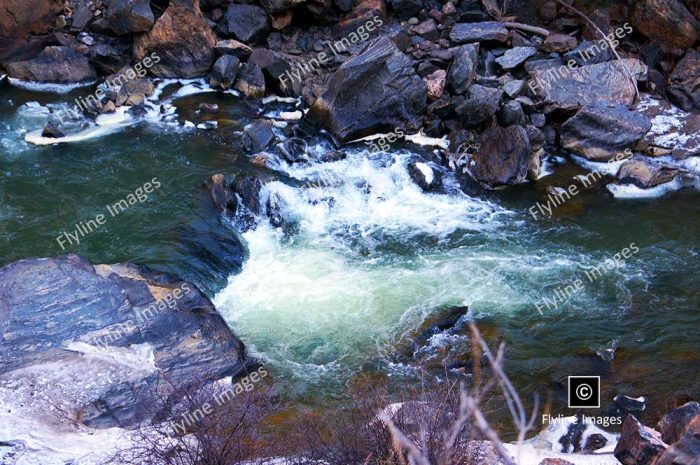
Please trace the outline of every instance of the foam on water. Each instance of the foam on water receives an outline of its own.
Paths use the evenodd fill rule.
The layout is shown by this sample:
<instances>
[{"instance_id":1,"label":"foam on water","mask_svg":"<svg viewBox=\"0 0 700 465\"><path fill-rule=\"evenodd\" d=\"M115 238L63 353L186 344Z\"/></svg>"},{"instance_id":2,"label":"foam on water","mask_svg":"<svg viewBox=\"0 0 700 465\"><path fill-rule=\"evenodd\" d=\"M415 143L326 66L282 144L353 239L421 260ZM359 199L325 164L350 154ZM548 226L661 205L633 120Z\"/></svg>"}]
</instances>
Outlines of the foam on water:
<instances>
[{"instance_id":1,"label":"foam on water","mask_svg":"<svg viewBox=\"0 0 700 465\"><path fill-rule=\"evenodd\" d=\"M9 81L13 86L27 90L41 92L63 94L68 93L76 89L94 85L95 81L80 83L57 84L55 83L44 83L32 81L24 81L13 78L9 78Z\"/></svg>"}]
</instances>

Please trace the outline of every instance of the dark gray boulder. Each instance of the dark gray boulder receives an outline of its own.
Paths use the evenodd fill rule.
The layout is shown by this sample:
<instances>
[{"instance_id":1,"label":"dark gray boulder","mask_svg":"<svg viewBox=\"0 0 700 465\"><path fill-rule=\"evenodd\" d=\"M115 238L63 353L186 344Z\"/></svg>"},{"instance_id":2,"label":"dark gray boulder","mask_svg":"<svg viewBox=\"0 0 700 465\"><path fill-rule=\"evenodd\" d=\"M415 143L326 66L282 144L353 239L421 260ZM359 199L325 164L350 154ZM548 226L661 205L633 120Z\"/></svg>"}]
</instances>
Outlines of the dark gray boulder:
<instances>
[{"instance_id":1,"label":"dark gray boulder","mask_svg":"<svg viewBox=\"0 0 700 465\"><path fill-rule=\"evenodd\" d=\"M471 42L496 41L505 43L508 38L508 31L503 23L494 21L485 21L487 22L465 23L459 23L454 25L449 34L450 39L459 44Z\"/></svg>"},{"instance_id":2,"label":"dark gray boulder","mask_svg":"<svg viewBox=\"0 0 700 465\"><path fill-rule=\"evenodd\" d=\"M229 89L234 83L238 75L240 60L236 57L232 55L224 55L219 57L212 68L209 78L209 83L212 88Z\"/></svg>"},{"instance_id":3,"label":"dark gray boulder","mask_svg":"<svg viewBox=\"0 0 700 465\"><path fill-rule=\"evenodd\" d=\"M465 93L472 83L476 74L476 70L478 65L479 53L479 43L475 44L467 44L458 48L455 54L447 74L447 81L451 92L457 95Z\"/></svg>"},{"instance_id":4,"label":"dark gray boulder","mask_svg":"<svg viewBox=\"0 0 700 465\"><path fill-rule=\"evenodd\" d=\"M236 213L238 206L238 200L231 186L231 181L227 179L223 174L215 174L205 181L205 187L208 192L216 210L228 218L233 218Z\"/></svg>"},{"instance_id":5,"label":"dark gray boulder","mask_svg":"<svg viewBox=\"0 0 700 465\"><path fill-rule=\"evenodd\" d=\"M669 87L666 92L667 96L672 103L686 111L700 110L700 52L692 49L688 49L669 77Z\"/></svg>"},{"instance_id":6,"label":"dark gray boulder","mask_svg":"<svg viewBox=\"0 0 700 465\"><path fill-rule=\"evenodd\" d=\"M269 23L266 11L261 7L254 5L232 4L229 5L224 16L219 23L218 28L218 33L225 37L232 37L249 45L253 43L264 41L270 29Z\"/></svg>"},{"instance_id":7,"label":"dark gray boulder","mask_svg":"<svg viewBox=\"0 0 700 465\"><path fill-rule=\"evenodd\" d=\"M472 154L467 167L474 179L491 187L514 184L525 180L533 162L532 147L526 129L520 126L511 126L506 128L495 126L480 134L480 149Z\"/></svg>"},{"instance_id":8,"label":"dark gray boulder","mask_svg":"<svg viewBox=\"0 0 700 465\"><path fill-rule=\"evenodd\" d=\"M466 129L489 120L498 111L503 91L500 89L474 84L470 88L465 100L456 106L455 111L460 118L461 122Z\"/></svg>"},{"instance_id":9,"label":"dark gray boulder","mask_svg":"<svg viewBox=\"0 0 700 465\"><path fill-rule=\"evenodd\" d=\"M265 78L263 72L259 66L253 63L245 63L241 66L236 84L236 89L242 93L247 97L254 99L259 99L263 97L265 93L266 85Z\"/></svg>"},{"instance_id":10,"label":"dark gray boulder","mask_svg":"<svg viewBox=\"0 0 700 465\"><path fill-rule=\"evenodd\" d=\"M694 401L690 401L685 404L674 409L665 414L658 423L656 429L661 433L661 437L664 442L668 444L672 444L680 440L683 434L686 430L691 420L700 414L700 403Z\"/></svg>"},{"instance_id":11,"label":"dark gray boulder","mask_svg":"<svg viewBox=\"0 0 700 465\"><path fill-rule=\"evenodd\" d=\"M604 46L605 41L600 41L585 41L580 44L573 50L563 55L564 62L568 63L572 61L579 66L591 65L606 62L612 60L614 56L608 45Z\"/></svg>"},{"instance_id":12,"label":"dark gray boulder","mask_svg":"<svg viewBox=\"0 0 700 465\"><path fill-rule=\"evenodd\" d=\"M265 119L260 119L245 127L242 137L243 148L249 153L257 153L269 147L276 139L276 137L273 131L273 121Z\"/></svg>"},{"instance_id":13,"label":"dark gray boulder","mask_svg":"<svg viewBox=\"0 0 700 465\"><path fill-rule=\"evenodd\" d=\"M147 0L107 0L104 15L110 30L116 34L120 35L148 31L154 25L155 17L150 7L150 2Z\"/></svg>"},{"instance_id":14,"label":"dark gray boulder","mask_svg":"<svg viewBox=\"0 0 700 465\"><path fill-rule=\"evenodd\" d=\"M632 111L622 105L592 105L581 108L576 115L565 122L561 128L561 143L564 148L593 161L608 161L643 138L650 129L652 125L650 120L642 114Z\"/></svg>"},{"instance_id":15,"label":"dark gray boulder","mask_svg":"<svg viewBox=\"0 0 700 465\"><path fill-rule=\"evenodd\" d=\"M78 53L70 47L56 46L48 46L36 57L27 61L8 63L6 67L9 77L27 81L66 83L93 81L96 77L95 71L88 58Z\"/></svg>"},{"instance_id":16,"label":"dark gray boulder","mask_svg":"<svg viewBox=\"0 0 700 465\"><path fill-rule=\"evenodd\" d=\"M441 173L428 163L422 162L413 162L408 165L408 172L413 181L423 190L427 192L433 191L441 185Z\"/></svg>"},{"instance_id":17,"label":"dark gray boulder","mask_svg":"<svg viewBox=\"0 0 700 465\"><path fill-rule=\"evenodd\" d=\"M278 53L264 48L255 48L250 56L248 63L254 64L260 67L266 79L266 86L279 91L281 86L279 78L292 68L288 61L284 57Z\"/></svg>"},{"instance_id":18,"label":"dark gray boulder","mask_svg":"<svg viewBox=\"0 0 700 465\"><path fill-rule=\"evenodd\" d=\"M129 264L94 265L74 254L51 259L22 260L0 268L0 324L4 349L0 353L0 389L8 389L8 381L15 383L38 382L47 386L46 392L31 401L45 404L46 412L60 408L79 415L81 424L96 428L129 427L149 420L153 413L154 397L159 380L166 378L172 391L186 388L196 382L204 383L242 374L253 361L246 356L244 345L231 331L207 297L192 284L142 266ZM50 388L57 383L64 387L55 391ZM49 365L61 369L46 369Z\"/></svg>"},{"instance_id":19,"label":"dark gray boulder","mask_svg":"<svg viewBox=\"0 0 700 465\"><path fill-rule=\"evenodd\" d=\"M427 85L414 71L411 60L400 51L390 39L382 37L361 54L347 61L330 78L327 90L316 100L307 116L310 121L318 126L327 128L335 137L344 142L384 130L393 130L400 128L406 131L415 131L420 127L426 106L427 92Z\"/></svg>"},{"instance_id":20,"label":"dark gray boulder","mask_svg":"<svg viewBox=\"0 0 700 465\"><path fill-rule=\"evenodd\" d=\"M666 450L655 465L698 465L700 462L700 415L696 415L688 424L684 433L678 441Z\"/></svg>"},{"instance_id":21,"label":"dark gray boulder","mask_svg":"<svg viewBox=\"0 0 700 465\"><path fill-rule=\"evenodd\" d=\"M644 189L651 188L672 181L680 172L678 168L663 164L653 163L647 160L639 159L634 158L622 164L616 176L616 180L618 184L631 184Z\"/></svg>"}]
</instances>

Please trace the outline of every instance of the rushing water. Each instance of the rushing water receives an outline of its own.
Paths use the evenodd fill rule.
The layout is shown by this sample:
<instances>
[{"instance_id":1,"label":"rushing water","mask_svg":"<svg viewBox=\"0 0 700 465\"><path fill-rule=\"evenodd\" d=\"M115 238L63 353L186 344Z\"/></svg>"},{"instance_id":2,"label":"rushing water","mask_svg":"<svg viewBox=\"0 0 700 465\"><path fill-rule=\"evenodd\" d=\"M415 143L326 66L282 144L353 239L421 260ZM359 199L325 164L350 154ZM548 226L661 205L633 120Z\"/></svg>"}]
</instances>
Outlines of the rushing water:
<instances>
[{"instance_id":1,"label":"rushing water","mask_svg":"<svg viewBox=\"0 0 700 465\"><path fill-rule=\"evenodd\" d=\"M44 127L48 104L65 102L81 91L58 95L20 90L0 82L0 266L22 258L77 252L96 263L131 261L170 271L192 280L207 291L236 333L271 367L293 396L313 404L342 396L347 382L362 371L386 373L397 379L411 374L413 366L396 356L398 346L426 320L453 306L467 305L474 319L488 331L492 342L502 339L508 344L507 368L525 396L537 389L551 397L553 413L566 413L566 375L602 374L604 408L616 393L648 396L651 412L659 412L677 400L700 395L700 297L698 293L700 204L696 190L682 190L654 200L614 200L604 188L584 192L556 211L554 218L534 220L527 211L543 195L543 184L512 189L480 198L468 197L455 188L453 194L424 194L409 178L406 167L413 154L427 149L413 146L395 147L391 152L370 155L356 145L345 160L320 165L290 166L281 164L274 170L256 168L232 149L231 133L250 120L251 112L232 95L201 94L173 100L182 121L200 101L216 102L227 108L216 132L187 129L181 124L139 123L103 136L67 145L36 146L23 142L24 132ZM274 229L263 219L257 228L241 235L214 213L200 184L216 172L260 175L272 180L263 189L261 202L274 195L290 228ZM148 200L131 208L63 252L54 238L77 222L91 218L157 175L163 184ZM622 265L610 270L553 308L537 309L535 303L585 275L586 268L599 265L633 243L640 249ZM545 181L566 187L581 169L566 161ZM617 353L611 368L603 365L595 352L614 347ZM438 353L444 340L438 336L430 342Z\"/></svg>"}]
</instances>

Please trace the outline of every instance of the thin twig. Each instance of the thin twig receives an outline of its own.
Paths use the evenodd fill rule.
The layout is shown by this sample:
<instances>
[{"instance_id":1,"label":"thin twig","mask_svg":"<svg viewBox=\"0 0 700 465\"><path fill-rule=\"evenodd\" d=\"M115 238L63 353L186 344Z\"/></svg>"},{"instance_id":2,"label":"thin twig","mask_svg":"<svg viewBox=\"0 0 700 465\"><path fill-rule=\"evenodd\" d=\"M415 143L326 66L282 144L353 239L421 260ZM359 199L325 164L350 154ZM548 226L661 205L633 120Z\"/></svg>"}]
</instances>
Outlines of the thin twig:
<instances>
[{"instance_id":1,"label":"thin twig","mask_svg":"<svg viewBox=\"0 0 700 465\"><path fill-rule=\"evenodd\" d=\"M516 22L504 22L503 24L506 28L517 29L547 37L551 34L547 29Z\"/></svg>"}]
</instances>

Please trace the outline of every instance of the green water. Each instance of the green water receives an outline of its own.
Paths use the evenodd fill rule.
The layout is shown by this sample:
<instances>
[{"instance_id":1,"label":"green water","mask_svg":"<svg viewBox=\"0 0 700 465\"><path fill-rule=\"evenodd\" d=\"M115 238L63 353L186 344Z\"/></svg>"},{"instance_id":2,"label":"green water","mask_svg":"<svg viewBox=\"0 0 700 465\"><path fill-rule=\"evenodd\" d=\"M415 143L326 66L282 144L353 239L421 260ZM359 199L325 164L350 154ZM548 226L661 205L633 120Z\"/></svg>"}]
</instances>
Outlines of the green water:
<instances>
[{"instance_id":1,"label":"green water","mask_svg":"<svg viewBox=\"0 0 700 465\"><path fill-rule=\"evenodd\" d=\"M235 331L254 352L269 361L277 377L300 400L321 405L329 398L341 398L347 381L362 371L382 371L394 375L391 350L435 311L448 305L468 304L479 324L508 345L507 368L526 397L536 389L553 402L552 414L566 412L566 375L601 374L605 407L616 393L649 397L649 418L680 400L700 395L700 298L698 294L700 205L696 190L679 191L655 200L618 201L601 188L583 193L558 210L554 218L534 221L526 211L543 194L543 184L508 190L482 201L428 197L401 184L401 166L388 166L396 175L361 165L340 172L368 180L381 195L367 201L355 184L334 193L336 205L328 210L310 207L287 186L291 210L301 224L297 236L282 237L265 225L241 237L216 217L201 186L206 177L218 172L276 175L273 171L253 167L234 148L232 131L249 120L233 96L201 95L178 100L180 114L187 114L201 100L229 106L228 123L216 131L184 131L142 124L100 138L69 145L35 147L22 142L21 129L41 128L41 118L18 116L18 107L28 101L45 103L65 101L79 92L61 96L19 90L0 82L0 266L24 258L80 253L95 263L134 262L177 274L200 285L214 300ZM538 313L534 302L582 275L586 266L596 265L634 242L640 249L623 267L606 274L555 310ZM155 176L162 188L80 240L82 244L61 249L55 238L77 222L89 220ZM568 163L545 182L566 186L579 169ZM617 346L615 362L607 369L595 357L596 350Z\"/></svg>"}]
</instances>

